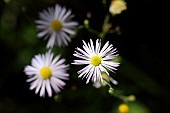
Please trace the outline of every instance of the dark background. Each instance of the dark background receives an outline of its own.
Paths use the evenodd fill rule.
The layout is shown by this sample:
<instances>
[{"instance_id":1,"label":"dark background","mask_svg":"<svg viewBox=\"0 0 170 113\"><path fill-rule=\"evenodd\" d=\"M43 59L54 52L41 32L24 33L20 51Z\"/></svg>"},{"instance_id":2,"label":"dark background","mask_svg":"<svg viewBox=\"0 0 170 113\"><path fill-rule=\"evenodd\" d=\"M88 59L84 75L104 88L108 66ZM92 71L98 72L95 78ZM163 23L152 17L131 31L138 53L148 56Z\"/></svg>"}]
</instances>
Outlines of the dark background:
<instances>
[{"instance_id":1,"label":"dark background","mask_svg":"<svg viewBox=\"0 0 170 113\"><path fill-rule=\"evenodd\" d=\"M1 22L0 27L0 39L1 57L0 69L1 67L0 76L0 113L72 113L70 112L79 113L116 113L117 106L121 103L121 100L112 96L107 93L108 87L96 89L90 84L86 85L84 80L78 79L76 73L79 69L79 67L70 65L70 81L66 81L67 85L59 95L59 99L53 98L41 98L32 91L29 90L29 83L26 83L27 76L23 72L24 66L30 64L32 57L36 54L45 52L46 41L41 40L37 38L34 20L38 19L38 12L49 7L53 6L57 3L61 5L66 5L66 7L71 8L75 16L74 20L78 21L81 25L83 22L86 17L87 12L91 12L91 18L89 19L91 28L100 31L103 21L105 15L108 10L105 10L101 0L43 0L45 1L37 0L11 0L8 4L1 0L0 3L0 18ZM134 0L126 0L127 4L127 10L118 15L111 17L110 21L113 27L120 26L122 34L120 35L115 33L106 35L104 42L108 40L117 48L122 59L121 64L115 74L111 75L120 83L116 86L113 86L118 93L125 95L130 95L132 94L136 96L136 101L130 104L131 113L166 113L170 112L169 108L170 102L170 94L169 87L170 75L169 44L168 17L169 15L167 3L165 1L145 0L136 1ZM97 39L98 37L84 29L81 29L78 33L72 40L69 47L58 48L54 48L56 54L61 53L63 57L67 59L67 63L71 63L74 57L70 56L73 52L75 47L82 47L82 39L89 41L90 38ZM107 8L109 8L110 1L108 0L107 3Z\"/></svg>"}]
</instances>

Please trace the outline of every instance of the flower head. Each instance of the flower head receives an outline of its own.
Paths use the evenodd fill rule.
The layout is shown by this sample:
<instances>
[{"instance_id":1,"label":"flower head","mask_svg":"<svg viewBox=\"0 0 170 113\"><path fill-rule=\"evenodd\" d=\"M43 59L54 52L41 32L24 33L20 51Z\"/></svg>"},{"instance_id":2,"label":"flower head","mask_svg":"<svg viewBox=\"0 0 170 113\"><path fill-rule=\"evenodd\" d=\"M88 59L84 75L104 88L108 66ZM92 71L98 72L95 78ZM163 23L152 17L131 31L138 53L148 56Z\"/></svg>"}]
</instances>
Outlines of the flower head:
<instances>
[{"instance_id":1,"label":"flower head","mask_svg":"<svg viewBox=\"0 0 170 113\"><path fill-rule=\"evenodd\" d=\"M64 65L65 59L60 59L60 55L59 55L54 58L54 54L50 52L52 51L50 50L44 54L40 55L35 55L35 56L32 60L32 65L27 65L24 70L24 71L28 76L27 82L31 82L30 89L31 90L35 89L35 93L37 94L40 90L40 96L43 97L45 96L45 89L47 92L49 97L53 96L52 95L52 88L57 94L62 89L65 84L66 86L65 82L62 81L70 79L68 78L69 74L66 72L68 68L69 65Z\"/></svg>"},{"instance_id":2,"label":"flower head","mask_svg":"<svg viewBox=\"0 0 170 113\"><path fill-rule=\"evenodd\" d=\"M112 0L111 3L109 10L112 15L120 14L122 11L127 9L126 4L127 3L123 0Z\"/></svg>"},{"instance_id":3,"label":"flower head","mask_svg":"<svg viewBox=\"0 0 170 113\"><path fill-rule=\"evenodd\" d=\"M72 13L71 10L66 10L66 8L58 5L56 5L55 8L51 7L50 7L46 10L44 10L41 12L39 14L40 19L36 21L37 25L37 29L39 30L38 37L42 38L43 36L45 39L49 38L47 45L47 49L48 48L52 47L51 48L55 45L61 46L65 46L69 44L67 43L71 41L71 40L69 36L67 35L74 35L75 33L75 31L73 29L79 24L76 22L71 20L74 16L70 13Z\"/></svg>"},{"instance_id":4,"label":"flower head","mask_svg":"<svg viewBox=\"0 0 170 113\"><path fill-rule=\"evenodd\" d=\"M82 69L78 71L79 77L83 77L82 78L86 77L87 81L85 82L88 83L90 79L91 80L95 83L97 81L101 82L103 81L102 74L104 72L108 75L109 75L108 70L109 70L113 72L117 69L115 68L119 66L119 63L111 61L118 56L116 49L113 49L113 45L111 43L109 46L109 42L105 42L107 43L101 49L101 41L97 39L96 41L96 45L94 46L93 42L90 38L90 43L85 43L87 42L83 41L83 49L77 48L76 49L75 53L73 55L76 57L80 58L80 60L73 60L75 61L71 64L80 65L88 65Z\"/></svg>"}]
</instances>

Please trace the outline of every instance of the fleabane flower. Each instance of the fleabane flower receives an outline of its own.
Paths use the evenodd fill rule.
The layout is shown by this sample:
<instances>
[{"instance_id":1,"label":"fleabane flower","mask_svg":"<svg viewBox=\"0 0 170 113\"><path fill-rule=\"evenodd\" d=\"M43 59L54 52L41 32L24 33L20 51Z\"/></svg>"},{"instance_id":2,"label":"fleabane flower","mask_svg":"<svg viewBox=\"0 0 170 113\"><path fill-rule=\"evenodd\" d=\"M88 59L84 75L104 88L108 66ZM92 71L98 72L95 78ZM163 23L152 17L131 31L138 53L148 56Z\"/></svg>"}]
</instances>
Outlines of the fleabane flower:
<instances>
[{"instance_id":1,"label":"fleabane flower","mask_svg":"<svg viewBox=\"0 0 170 113\"><path fill-rule=\"evenodd\" d=\"M118 51L115 49L113 49L113 45L108 42L106 42L104 46L101 49L101 40L97 39L96 42L95 46L90 38L90 43L85 43L87 42L83 41L83 49L77 48L76 49L74 54L72 54L76 57L81 58L78 60L74 60L72 64L79 65L87 65L82 69L78 71L79 76L78 77L84 78L84 76L87 80L86 83L89 83L90 80L95 83L96 81L103 82L102 73L105 72L108 76L109 74L108 70L112 72L115 72L113 71L117 69L115 68L119 66L119 63L111 61L119 55L115 53Z\"/></svg>"},{"instance_id":2,"label":"fleabane flower","mask_svg":"<svg viewBox=\"0 0 170 113\"><path fill-rule=\"evenodd\" d=\"M93 85L95 88L99 88L103 86L107 86L105 85L110 84L110 82L115 85L119 84L118 83L117 81L112 78L112 77L107 75L107 74L103 72L101 75L103 77L101 78L105 80L101 81L95 81L97 82L93 83Z\"/></svg>"},{"instance_id":3,"label":"fleabane flower","mask_svg":"<svg viewBox=\"0 0 170 113\"><path fill-rule=\"evenodd\" d=\"M122 11L127 9L126 2L123 0L112 0L109 8L109 12L113 15L120 14Z\"/></svg>"},{"instance_id":4,"label":"fleabane flower","mask_svg":"<svg viewBox=\"0 0 170 113\"><path fill-rule=\"evenodd\" d=\"M36 89L35 90L36 95L39 91L40 93L40 97L45 97L45 96L46 90L50 98L52 96L52 92L55 91L56 93L60 92L66 84L63 80L67 80L69 79L69 75L66 71L68 70L69 66L69 65L64 64L65 60L66 59L60 59L60 55L59 55L55 57L53 53L52 54L50 49L49 51L44 54L40 55L42 54L35 55L35 56L32 60L31 65L27 65L24 70L25 74L29 75L28 76L27 82L31 82L30 86L30 90Z\"/></svg>"},{"instance_id":5,"label":"fleabane flower","mask_svg":"<svg viewBox=\"0 0 170 113\"><path fill-rule=\"evenodd\" d=\"M39 13L39 20L36 20L37 26L38 31L39 29L38 37L46 39L48 38L47 48L51 48L55 45L59 46L67 46L70 41L71 43L71 37L70 39L69 35L75 35L75 33L74 28L79 24L76 22L70 20L75 16L71 13L73 12L69 9L68 11L65 7L61 7L61 6L57 4L56 6L55 4L55 8L51 7L50 6L47 10L43 10L43 11Z\"/></svg>"}]
</instances>

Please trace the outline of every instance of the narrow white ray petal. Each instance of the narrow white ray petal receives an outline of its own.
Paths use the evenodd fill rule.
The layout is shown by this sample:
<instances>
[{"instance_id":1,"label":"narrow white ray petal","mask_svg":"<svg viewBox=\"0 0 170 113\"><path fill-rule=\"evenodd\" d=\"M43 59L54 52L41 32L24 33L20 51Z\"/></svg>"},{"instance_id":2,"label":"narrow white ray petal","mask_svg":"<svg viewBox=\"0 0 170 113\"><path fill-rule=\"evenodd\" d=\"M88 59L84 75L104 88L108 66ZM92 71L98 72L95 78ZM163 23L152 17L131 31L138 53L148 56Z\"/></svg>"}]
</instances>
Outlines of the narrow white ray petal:
<instances>
[{"instance_id":1,"label":"narrow white ray petal","mask_svg":"<svg viewBox=\"0 0 170 113\"><path fill-rule=\"evenodd\" d=\"M61 18L61 21L63 21L67 18L69 18L67 17L71 14L71 10L68 10L66 14Z\"/></svg>"},{"instance_id":2,"label":"narrow white ray petal","mask_svg":"<svg viewBox=\"0 0 170 113\"><path fill-rule=\"evenodd\" d=\"M49 19L49 17L45 14L43 13L39 13L40 18L45 21L50 22Z\"/></svg>"},{"instance_id":3,"label":"narrow white ray petal","mask_svg":"<svg viewBox=\"0 0 170 113\"><path fill-rule=\"evenodd\" d=\"M44 80L40 79L38 85L37 85L35 93L37 94L39 91L42 85L42 81Z\"/></svg>"},{"instance_id":4,"label":"narrow white ray petal","mask_svg":"<svg viewBox=\"0 0 170 113\"><path fill-rule=\"evenodd\" d=\"M105 50L105 52L104 50L101 54L100 52L101 57L109 55L107 54L110 53L110 52L113 48L111 44L110 46L108 46Z\"/></svg>"},{"instance_id":5,"label":"narrow white ray petal","mask_svg":"<svg viewBox=\"0 0 170 113\"><path fill-rule=\"evenodd\" d=\"M89 83L90 80L93 74L94 68L93 66L92 68L89 72L89 73L86 78L87 78L86 84Z\"/></svg>"},{"instance_id":6,"label":"narrow white ray petal","mask_svg":"<svg viewBox=\"0 0 170 113\"><path fill-rule=\"evenodd\" d=\"M99 67L102 73L103 72L104 72L108 75L109 75L108 71L101 65L99 65Z\"/></svg>"},{"instance_id":7,"label":"narrow white ray petal","mask_svg":"<svg viewBox=\"0 0 170 113\"><path fill-rule=\"evenodd\" d=\"M43 79L42 84L42 86L40 92L40 97L44 96L43 97L46 95L45 94L45 81Z\"/></svg>"},{"instance_id":8,"label":"narrow white ray petal","mask_svg":"<svg viewBox=\"0 0 170 113\"><path fill-rule=\"evenodd\" d=\"M66 28L70 27L68 28L73 27L74 27L78 25L78 23L76 22L65 22L61 25L64 27L68 27Z\"/></svg>"},{"instance_id":9,"label":"narrow white ray petal","mask_svg":"<svg viewBox=\"0 0 170 113\"><path fill-rule=\"evenodd\" d=\"M61 32L61 34L64 38L65 36L65 39L69 42L71 42L71 38L64 32Z\"/></svg>"},{"instance_id":10,"label":"narrow white ray petal","mask_svg":"<svg viewBox=\"0 0 170 113\"><path fill-rule=\"evenodd\" d=\"M87 43L88 47L90 51L89 50L90 56L91 57L93 56L96 55L92 49L91 44L89 43Z\"/></svg>"},{"instance_id":11,"label":"narrow white ray petal","mask_svg":"<svg viewBox=\"0 0 170 113\"><path fill-rule=\"evenodd\" d=\"M84 40L83 41L83 45L84 43L83 47L85 51L89 54L89 57L93 56L93 53L91 47L86 44Z\"/></svg>"},{"instance_id":12,"label":"narrow white ray petal","mask_svg":"<svg viewBox=\"0 0 170 113\"><path fill-rule=\"evenodd\" d=\"M33 75L37 74L38 70L37 68L33 67L28 65L28 66L25 67L24 72L28 75Z\"/></svg>"},{"instance_id":13,"label":"narrow white ray petal","mask_svg":"<svg viewBox=\"0 0 170 113\"><path fill-rule=\"evenodd\" d=\"M66 85L65 82L64 82L61 80L57 78L53 77L52 78L54 83L58 85L59 87L62 86Z\"/></svg>"},{"instance_id":14,"label":"narrow white ray petal","mask_svg":"<svg viewBox=\"0 0 170 113\"><path fill-rule=\"evenodd\" d=\"M79 48L76 48L77 50L86 56L90 58L90 53L89 55L88 51L85 51Z\"/></svg>"},{"instance_id":15,"label":"narrow white ray petal","mask_svg":"<svg viewBox=\"0 0 170 113\"><path fill-rule=\"evenodd\" d=\"M61 12L59 16L58 17L59 20L62 20L62 18L66 12L66 8L64 7L63 7Z\"/></svg>"},{"instance_id":16,"label":"narrow white ray petal","mask_svg":"<svg viewBox=\"0 0 170 113\"><path fill-rule=\"evenodd\" d=\"M74 31L71 29L66 28L62 27L62 30L69 34L74 35L75 35L75 31Z\"/></svg>"},{"instance_id":17,"label":"narrow white ray petal","mask_svg":"<svg viewBox=\"0 0 170 113\"><path fill-rule=\"evenodd\" d=\"M73 64L80 65L89 64L90 62L86 60L74 60Z\"/></svg>"},{"instance_id":18,"label":"narrow white ray petal","mask_svg":"<svg viewBox=\"0 0 170 113\"><path fill-rule=\"evenodd\" d=\"M53 60L50 66L53 66L57 61L58 63L58 61L60 57L60 55L57 55Z\"/></svg>"},{"instance_id":19,"label":"narrow white ray petal","mask_svg":"<svg viewBox=\"0 0 170 113\"><path fill-rule=\"evenodd\" d=\"M58 71L62 71L62 69L66 69L65 70L70 66L68 65L61 65L53 67L53 73L56 73Z\"/></svg>"},{"instance_id":20,"label":"narrow white ray petal","mask_svg":"<svg viewBox=\"0 0 170 113\"><path fill-rule=\"evenodd\" d=\"M95 54L96 54L94 47L94 45L92 39L90 39L90 46L92 50L92 53Z\"/></svg>"},{"instance_id":21,"label":"narrow white ray petal","mask_svg":"<svg viewBox=\"0 0 170 113\"><path fill-rule=\"evenodd\" d=\"M49 25L50 23L46 21L38 20L34 21L38 24L43 25Z\"/></svg>"},{"instance_id":22,"label":"narrow white ray petal","mask_svg":"<svg viewBox=\"0 0 170 113\"><path fill-rule=\"evenodd\" d=\"M118 67L120 63L111 61L102 61L102 64L104 64L108 65L112 67Z\"/></svg>"},{"instance_id":23,"label":"narrow white ray petal","mask_svg":"<svg viewBox=\"0 0 170 113\"><path fill-rule=\"evenodd\" d=\"M64 20L62 21L64 22L68 21L66 22L71 21L72 18L75 17L72 13L71 15L70 15Z\"/></svg>"},{"instance_id":24,"label":"narrow white ray petal","mask_svg":"<svg viewBox=\"0 0 170 113\"><path fill-rule=\"evenodd\" d=\"M45 83L47 84L45 84L48 95L50 98L52 95L52 91L49 80L48 78Z\"/></svg>"},{"instance_id":25,"label":"narrow white ray petal","mask_svg":"<svg viewBox=\"0 0 170 113\"><path fill-rule=\"evenodd\" d=\"M62 44L62 41L60 35L59 37L60 32L59 30L57 34L56 32L56 42L55 40L56 44L56 46L57 44L60 48Z\"/></svg>"},{"instance_id":26,"label":"narrow white ray petal","mask_svg":"<svg viewBox=\"0 0 170 113\"><path fill-rule=\"evenodd\" d=\"M47 48L52 48L54 46L55 42L56 33L54 32L53 32L50 37L47 44Z\"/></svg>"},{"instance_id":27,"label":"narrow white ray petal","mask_svg":"<svg viewBox=\"0 0 170 113\"><path fill-rule=\"evenodd\" d=\"M31 83L30 90L31 90L37 87L37 86L39 82L39 78L37 79Z\"/></svg>"},{"instance_id":28,"label":"narrow white ray petal","mask_svg":"<svg viewBox=\"0 0 170 113\"><path fill-rule=\"evenodd\" d=\"M106 43L101 50L99 54L102 54L108 46L109 44L109 42L106 42Z\"/></svg>"},{"instance_id":29,"label":"narrow white ray petal","mask_svg":"<svg viewBox=\"0 0 170 113\"><path fill-rule=\"evenodd\" d=\"M34 57L31 62L32 66L34 66L36 68L40 68L41 66L40 62L39 64L38 62Z\"/></svg>"},{"instance_id":30,"label":"narrow white ray petal","mask_svg":"<svg viewBox=\"0 0 170 113\"><path fill-rule=\"evenodd\" d=\"M37 25L36 28L41 31L41 30L48 29L49 25Z\"/></svg>"},{"instance_id":31,"label":"narrow white ray petal","mask_svg":"<svg viewBox=\"0 0 170 113\"><path fill-rule=\"evenodd\" d=\"M35 55L35 58L38 64L42 66L43 64L41 55L39 54L40 55Z\"/></svg>"},{"instance_id":32,"label":"narrow white ray petal","mask_svg":"<svg viewBox=\"0 0 170 113\"><path fill-rule=\"evenodd\" d=\"M45 36L49 31L47 30L45 30L40 32L36 35L39 37L40 37L40 38Z\"/></svg>"},{"instance_id":33,"label":"narrow white ray petal","mask_svg":"<svg viewBox=\"0 0 170 113\"><path fill-rule=\"evenodd\" d=\"M53 89L56 93L60 92L60 90L58 86L57 84L56 86L55 80L54 82L53 77L50 78L50 83Z\"/></svg>"},{"instance_id":34,"label":"narrow white ray petal","mask_svg":"<svg viewBox=\"0 0 170 113\"><path fill-rule=\"evenodd\" d=\"M38 75L34 75L34 76L26 80L26 82L30 82L33 81L39 77Z\"/></svg>"},{"instance_id":35,"label":"narrow white ray petal","mask_svg":"<svg viewBox=\"0 0 170 113\"><path fill-rule=\"evenodd\" d=\"M58 4L56 4L55 9L54 19L58 19L59 15L59 13L60 13L62 9L61 8Z\"/></svg>"},{"instance_id":36,"label":"narrow white ray petal","mask_svg":"<svg viewBox=\"0 0 170 113\"><path fill-rule=\"evenodd\" d=\"M61 59L53 65L57 66L63 64L66 60L63 58Z\"/></svg>"},{"instance_id":37,"label":"narrow white ray petal","mask_svg":"<svg viewBox=\"0 0 170 113\"><path fill-rule=\"evenodd\" d=\"M64 80L69 80L69 74L65 73L63 73L57 72L59 73L52 75L55 76L57 78Z\"/></svg>"},{"instance_id":38,"label":"narrow white ray petal","mask_svg":"<svg viewBox=\"0 0 170 113\"><path fill-rule=\"evenodd\" d=\"M85 76L89 71L90 73L90 70L94 67L90 65L87 66L77 72L77 73L81 75L77 76L80 78L81 77L84 75Z\"/></svg>"},{"instance_id":39,"label":"narrow white ray petal","mask_svg":"<svg viewBox=\"0 0 170 113\"><path fill-rule=\"evenodd\" d=\"M96 81L98 81L102 82L102 78L101 73L99 66L96 66L96 72L97 78L96 76Z\"/></svg>"},{"instance_id":40,"label":"narrow white ray petal","mask_svg":"<svg viewBox=\"0 0 170 113\"><path fill-rule=\"evenodd\" d=\"M86 60L90 59L86 56L82 56L81 54L77 53L75 54L73 54L73 56Z\"/></svg>"},{"instance_id":41,"label":"narrow white ray petal","mask_svg":"<svg viewBox=\"0 0 170 113\"><path fill-rule=\"evenodd\" d=\"M97 55L99 54L101 42L98 38L96 41L96 44L95 51Z\"/></svg>"}]
</instances>

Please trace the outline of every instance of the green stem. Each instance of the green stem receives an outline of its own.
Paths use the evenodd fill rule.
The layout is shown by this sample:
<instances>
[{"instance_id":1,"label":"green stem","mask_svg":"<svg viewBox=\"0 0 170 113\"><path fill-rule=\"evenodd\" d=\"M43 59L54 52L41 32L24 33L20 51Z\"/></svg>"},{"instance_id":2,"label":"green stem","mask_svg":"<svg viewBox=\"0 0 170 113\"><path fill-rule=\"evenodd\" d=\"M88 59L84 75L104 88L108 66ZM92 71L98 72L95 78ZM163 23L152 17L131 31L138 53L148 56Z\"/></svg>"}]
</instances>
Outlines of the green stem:
<instances>
[{"instance_id":1,"label":"green stem","mask_svg":"<svg viewBox=\"0 0 170 113\"><path fill-rule=\"evenodd\" d=\"M99 36L102 40L108 32L109 30L108 26L109 28L109 23L108 25L110 17L109 14L106 14L102 28L102 31L99 35Z\"/></svg>"}]
</instances>

